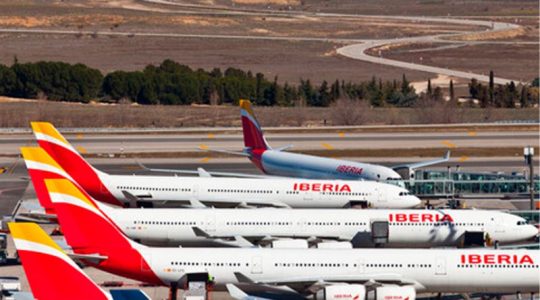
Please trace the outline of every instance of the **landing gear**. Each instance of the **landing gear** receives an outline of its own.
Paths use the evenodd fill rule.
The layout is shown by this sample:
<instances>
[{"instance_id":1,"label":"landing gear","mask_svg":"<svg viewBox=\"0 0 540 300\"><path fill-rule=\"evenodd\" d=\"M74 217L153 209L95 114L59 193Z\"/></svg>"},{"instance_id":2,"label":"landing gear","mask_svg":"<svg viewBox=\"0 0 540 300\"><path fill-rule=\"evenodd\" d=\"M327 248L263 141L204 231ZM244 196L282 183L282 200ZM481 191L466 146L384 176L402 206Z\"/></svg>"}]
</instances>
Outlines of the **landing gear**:
<instances>
[{"instance_id":1,"label":"landing gear","mask_svg":"<svg viewBox=\"0 0 540 300\"><path fill-rule=\"evenodd\" d=\"M172 282L170 285L169 291L169 295L168 300L175 300L177 299L178 287L178 283L176 282Z\"/></svg>"}]
</instances>

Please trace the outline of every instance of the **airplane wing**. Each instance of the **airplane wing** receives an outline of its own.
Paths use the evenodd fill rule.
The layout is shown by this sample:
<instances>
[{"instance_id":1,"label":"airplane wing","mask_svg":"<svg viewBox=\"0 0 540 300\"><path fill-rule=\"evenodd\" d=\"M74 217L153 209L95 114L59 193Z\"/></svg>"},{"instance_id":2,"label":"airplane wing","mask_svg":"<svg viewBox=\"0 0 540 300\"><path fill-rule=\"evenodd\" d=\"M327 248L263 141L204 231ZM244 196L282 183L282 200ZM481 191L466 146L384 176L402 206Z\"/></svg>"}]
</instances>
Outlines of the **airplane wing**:
<instances>
[{"instance_id":1,"label":"airplane wing","mask_svg":"<svg viewBox=\"0 0 540 300\"><path fill-rule=\"evenodd\" d=\"M195 225L192 229L196 236L218 241L223 242L228 242L235 241L234 245L238 247L254 247L257 245L267 245L275 241L282 239L289 239L294 237L290 235L254 236L244 235L214 235L210 234L199 227ZM315 244L324 240L344 240L337 236L314 236L310 235L302 236L295 235L294 238L303 239L307 240L310 243L315 243Z\"/></svg>"},{"instance_id":2,"label":"airplane wing","mask_svg":"<svg viewBox=\"0 0 540 300\"><path fill-rule=\"evenodd\" d=\"M245 283L268 285L285 285L296 291L303 293L314 293L326 286L338 283L357 284L368 284L366 285L383 284L414 285L419 285L416 281L403 278L400 274L390 273L379 273L346 275L324 276L324 280L317 276L316 275L310 276L277 277L273 279L268 279L261 281L256 281L245 275L239 272L235 272L234 274L238 281L238 282Z\"/></svg>"},{"instance_id":3,"label":"airplane wing","mask_svg":"<svg viewBox=\"0 0 540 300\"><path fill-rule=\"evenodd\" d=\"M238 300L301 300L305 300L306 298L296 292L291 290L287 287L280 287L274 286L262 285L244 284L240 283L238 284L226 284L226 287L231 297Z\"/></svg>"},{"instance_id":4,"label":"airplane wing","mask_svg":"<svg viewBox=\"0 0 540 300\"><path fill-rule=\"evenodd\" d=\"M402 169L406 168L411 169L417 169L419 168L433 165L438 164L449 161L450 157L450 150L446 152L446 153L442 158L426 161L414 163L392 166L392 169L396 170L397 169Z\"/></svg>"},{"instance_id":5,"label":"airplane wing","mask_svg":"<svg viewBox=\"0 0 540 300\"><path fill-rule=\"evenodd\" d=\"M151 168L147 167L138 161L138 165L143 169L147 171L156 172L163 172L168 173L183 174L196 175L202 177L209 177L213 176L224 177L228 177L251 178L259 178L263 179L272 178L281 178L276 176L261 175L241 173L227 172L221 172L207 171L203 168L199 168L195 171L193 170L171 169Z\"/></svg>"}]
</instances>

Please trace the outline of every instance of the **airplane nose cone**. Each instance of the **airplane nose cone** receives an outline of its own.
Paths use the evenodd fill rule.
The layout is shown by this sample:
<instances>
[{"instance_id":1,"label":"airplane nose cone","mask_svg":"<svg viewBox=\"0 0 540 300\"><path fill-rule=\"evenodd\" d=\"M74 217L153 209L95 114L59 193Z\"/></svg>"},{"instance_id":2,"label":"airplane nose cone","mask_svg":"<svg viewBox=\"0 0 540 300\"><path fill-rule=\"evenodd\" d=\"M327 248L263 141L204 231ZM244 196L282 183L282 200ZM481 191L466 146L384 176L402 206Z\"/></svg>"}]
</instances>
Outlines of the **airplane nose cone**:
<instances>
[{"instance_id":1,"label":"airplane nose cone","mask_svg":"<svg viewBox=\"0 0 540 300\"><path fill-rule=\"evenodd\" d=\"M414 196L410 196L410 198L409 202L411 203L411 207L420 205L421 204L421 200L418 197Z\"/></svg>"},{"instance_id":2,"label":"airplane nose cone","mask_svg":"<svg viewBox=\"0 0 540 300\"><path fill-rule=\"evenodd\" d=\"M527 225L527 228L523 231L525 232L527 236L525 237L530 238L531 238L536 236L540 234L539 229L532 225Z\"/></svg>"}]
</instances>

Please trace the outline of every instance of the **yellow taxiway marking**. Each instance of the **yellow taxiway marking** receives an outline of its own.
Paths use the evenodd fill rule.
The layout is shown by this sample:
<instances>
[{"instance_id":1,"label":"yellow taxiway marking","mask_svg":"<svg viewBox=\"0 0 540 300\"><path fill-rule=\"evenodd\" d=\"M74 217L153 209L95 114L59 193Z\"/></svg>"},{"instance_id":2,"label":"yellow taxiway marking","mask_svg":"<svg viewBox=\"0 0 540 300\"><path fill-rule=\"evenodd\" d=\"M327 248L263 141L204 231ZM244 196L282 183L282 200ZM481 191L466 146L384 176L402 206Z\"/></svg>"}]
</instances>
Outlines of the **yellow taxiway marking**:
<instances>
[{"instance_id":1,"label":"yellow taxiway marking","mask_svg":"<svg viewBox=\"0 0 540 300\"><path fill-rule=\"evenodd\" d=\"M83 134L81 133L80 133L76 135L76 139L82 139L83 138Z\"/></svg>"},{"instance_id":2,"label":"yellow taxiway marking","mask_svg":"<svg viewBox=\"0 0 540 300\"><path fill-rule=\"evenodd\" d=\"M201 163L205 163L209 162L211 158L209 157L205 157L200 160Z\"/></svg>"},{"instance_id":3,"label":"yellow taxiway marking","mask_svg":"<svg viewBox=\"0 0 540 300\"><path fill-rule=\"evenodd\" d=\"M339 132L338 135L339 137L343 138L345 135L345 133L343 132Z\"/></svg>"},{"instance_id":4,"label":"yellow taxiway marking","mask_svg":"<svg viewBox=\"0 0 540 300\"><path fill-rule=\"evenodd\" d=\"M200 144L199 147L200 150L207 150L210 148L208 146L204 144Z\"/></svg>"},{"instance_id":5,"label":"yellow taxiway marking","mask_svg":"<svg viewBox=\"0 0 540 300\"><path fill-rule=\"evenodd\" d=\"M76 148L79 153L83 154L87 153L87 151L84 147L80 146L77 146Z\"/></svg>"},{"instance_id":6,"label":"yellow taxiway marking","mask_svg":"<svg viewBox=\"0 0 540 300\"><path fill-rule=\"evenodd\" d=\"M211 133L210 132L207 136L208 139L214 139L215 137L215 135Z\"/></svg>"},{"instance_id":7,"label":"yellow taxiway marking","mask_svg":"<svg viewBox=\"0 0 540 300\"><path fill-rule=\"evenodd\" d=\"M477 136L477 132L475 131L468 131L467 135L468 133L468 136L474 137L472 136Z\"/></svg>"},{"instance_id":8,"label":"yellow taxiway marking","mask_svg":"<svg viewBox=\"0 0 540 300\"><path fill-rule=\"evenodd\" d=\"M333 150L334 148L333 146L327 143L321 143L321 146L328 150Z\"/></svg>"},{"instance_id":9,"label":"yellow taxiway marking","mask_svg":"<svg viewBox=\"0 0 540 300\"><path fill-rule=\"evenodd\" d=\"M140 170L141 168L140 166L136 165L129 165L122 167L122 169L129 170Z\"/></svg>"},{"instance_id":10,"label":"yellow taxiway marking","mask_svg":"<svg viewBox=\"0 0 540 300\"><path fill-rule=\"evenodd\" d=\"M445 140L441 142L441 143L449 148L456 148L456 145L450 141L449 140Z\"/></svg>"},{"instance_id":11,"label":"yellow taxiway marking","mask_svg":"<svg viewBox=\"0 0 540 300\"><path fill-rule=\"evenodd\" d=\"M467 156L462 156L457 160L460 162L464 162L468 160L470 158Z\"/></svg>"}]
</instances>

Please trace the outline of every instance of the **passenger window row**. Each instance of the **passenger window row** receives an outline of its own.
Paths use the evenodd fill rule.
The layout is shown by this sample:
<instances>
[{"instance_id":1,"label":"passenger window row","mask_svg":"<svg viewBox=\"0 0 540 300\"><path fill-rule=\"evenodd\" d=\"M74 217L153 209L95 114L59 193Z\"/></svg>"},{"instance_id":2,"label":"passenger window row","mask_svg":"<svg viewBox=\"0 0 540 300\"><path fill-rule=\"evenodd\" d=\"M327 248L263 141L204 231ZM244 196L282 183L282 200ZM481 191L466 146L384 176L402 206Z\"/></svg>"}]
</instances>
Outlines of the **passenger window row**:
<instances>
[{"instance_id":1,"label":"passenger window row","mask_svg":"<svg viewBox=\"0 0 540 300\"><path fill-rule=\"evenodd\" d=\"M117 189L122 190L134 190L153 191L162 191L181 192L191 192L191 189L187 188L168 188L148 187L133 187L121 186L117 186Z\"/></svg>"},{"instance_id":2,"label":"passenger window row","mask_svg":"<svg viewBox=\"0 0 540 300\"><path fill-rule=\"evenodd\" d=\"M322 192L323 195L339 195L356 196L366 196L371 195L371 193L367 193L347 192Z\"/></svg>"},{"instance_id":3,"label":"passenger window row","mask_svg":"<svg viewBox=\"0 0 540 300\"><path fill-rule=\"evenodd\" d=\"M196 222L191 222L183 221L185 222L177 221L134 221L134 224L145 225L196 225Z\"/></svg>"},{"instance_id":4,"label":"passenger window row","mask_svg":"<svg viewBox=\"0 0 540 300\"><path fill-rule=\"evenodd\" d=\"M213 193L242 193L261 194L271 194L275 192L271 190L253 190L235 189L207 189L208 192Z\"/></svg>"},{"instance_id":5,"label":"passenger window row","mask_svg":"<svg viewBox=\"0 0 540 300\"><path fill-rule=\"evenodd\" d=\"M247 221L245 222L226 222L226 225L284 225L282 226L288 225L292 225L292 222L251 222Z\"/></svg>"},{"instance_id":6,"label":"passenger window row","mask_svg":"<svg viewBox=\"0 0 540 300\"><path fill-rule=\"evenodd\" d=\"M430 264L407 264L407 267L410 268L430 268L433 266ZM401 265L400 266L401 268Z\"/></svg>"},{"instance_id":7,"label":"passenger window row","mask_svg":"<svg viewBox=\"0 0 540 300\"><path fill-rule=\"evenodd\" d=\"M463 264L465 265L458 264L457 267L460 268L537 268L540 266L538 265L527 265L509 264L511 265L503 264Z\"/></svg>"},{"instance_id":8,"label":"passenger window row","mask_svg":"<svg viewBox=\"0 0 540 300\"><path fill-rule=\"evenodd\" d=\"M229 267L240 267L242 264L238 262L231 262L227 263L221 262L179 262L173 261L172 260L171 265L182 266L200 266ZM249 265L247 262L245 265L247 268Z\"/></svg>"},{"instance_id":9,"label":"passenger window row","mask_svg":"<svg viewBox=\"0 0 540 300\"><path fill-rule=\"evenodd\" d=\"M338 222L337 222L307 222L307 225L325 226L338 226L342 224Z\"/></svg>"},{"instance_id":10,"label":"passenger window row","mask_svg":"<svg viewBox=\"0 0 540 300\"><path fill-rule=\"evenodd\" d=\"M347 267L350 265L347 263L275 263L274 266L277 267ZM356 263L354 266L356 267Z\"/></svg>"}]
</instances>

